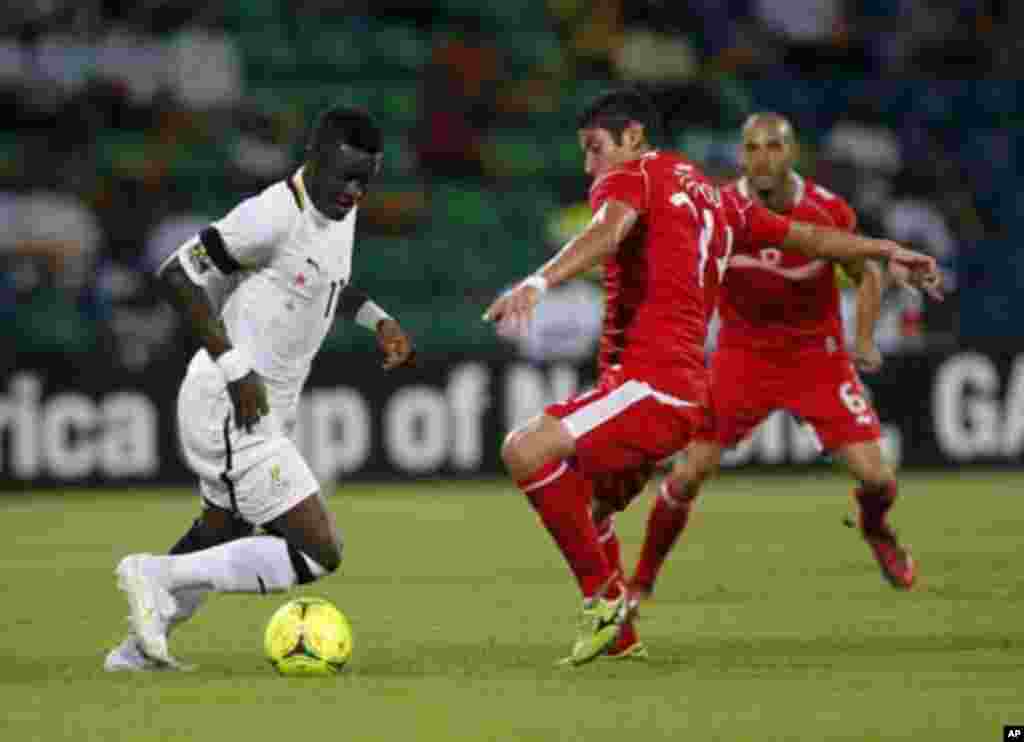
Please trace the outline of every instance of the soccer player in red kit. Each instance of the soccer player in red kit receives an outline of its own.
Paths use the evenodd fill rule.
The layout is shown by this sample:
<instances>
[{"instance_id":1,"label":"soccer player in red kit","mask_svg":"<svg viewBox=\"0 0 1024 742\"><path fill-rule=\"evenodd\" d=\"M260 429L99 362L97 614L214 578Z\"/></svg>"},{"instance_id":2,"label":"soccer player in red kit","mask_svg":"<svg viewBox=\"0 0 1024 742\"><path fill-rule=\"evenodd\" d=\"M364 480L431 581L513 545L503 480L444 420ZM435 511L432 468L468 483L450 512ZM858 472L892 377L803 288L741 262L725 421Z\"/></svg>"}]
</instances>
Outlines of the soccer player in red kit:
<instances>
[{"instance_id":1,"label":"soccer player in red kit","mask_svg":"<svg viewBox=\"0 0 1024 742\"><path fill-rule=\"evenodd\" d=\"M707 424L709 389L703 349L707 326L706 281L723 268L733 242L748 244L765 241L816 256L843 259L882 257L933 273L935 260L893 244L791 221L741 196L723 194L691 162L676 154L653 149L647 139L657 116L644 96L629 90L600 95L580 116L578 133L587 173L594 179L589 196L594 214L592 222L540 269L494 301L483 315L505 333L523 331L543 292L603 262L607 297L605 327L607 369L595 388L554 405L507 436L501 455L511 476L526 495L572 569L584 598L577 636L566 662L576 666L603 654L616 639L628 612L622 577L602 550L590 510L594 489L589 479L643 469L681 449Z\"/></svg>"},{"instance_id":2,"label":"soccer player in red kit","mask_svg":"<svg viewBox=\"0 0 1024 742\"><path fill-rule=\"evenodd\" d=\"M834 267L830 262L783 250L772 240L764 240L751 252L733 254L718 299L721 327L711 365L714 427L699 433L684 458L662 484L649 517L644 545L631 585L636 596L649 596L663 561L686 524L703 481L717 471L723 448L736 445L774 410L786 409L813 427L821 448L841 457L860 484L854 493L860 512L860 530L880 566L884 577L896 588L909 589L915 581L915 562L890 529L886 517L897 493L894 471L882 458L878 418L861 385L855 365L866 371L875 371L881 362L872 338L881 278L878 267L862 260L844 261L844 269L854 278L875 287L859 294L868 306L858 306L856 350L852 359L844 347ZM856 216L843 199L793 170L796 151L792 127L784 117L769 113L752 115L743 126L740 160L743 176L724 190L755 200L782 216L848 231L855 230ZM942 299L934 278L918 274L915 283ZM904 281L908 277L896 268L893 276Z\"/></svg>"}]
</instances>

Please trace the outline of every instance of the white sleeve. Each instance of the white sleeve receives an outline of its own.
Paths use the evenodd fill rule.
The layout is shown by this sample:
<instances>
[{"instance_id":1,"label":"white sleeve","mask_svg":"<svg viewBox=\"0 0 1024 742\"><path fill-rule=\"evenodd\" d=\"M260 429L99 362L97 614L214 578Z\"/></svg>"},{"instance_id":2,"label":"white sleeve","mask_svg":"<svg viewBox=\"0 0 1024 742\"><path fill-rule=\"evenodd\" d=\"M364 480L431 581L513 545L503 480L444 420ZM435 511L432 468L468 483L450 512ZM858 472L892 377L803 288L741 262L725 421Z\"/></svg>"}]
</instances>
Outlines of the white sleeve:
<instances>
[{"instance_id":1,"label":"white sleeve","mask_svg":"<svg viewBox=\"0 0 1024 742\"><path fill-rule=\"evenodd\" d=\"M289 235L292 222L299 214L291 195L283 183L277 183L258 195L243 201L228 213L182 245L176 253L185 271L193 282L204 287L210 282L240 270L253 270L268 264Z\"/></svg>"}]
</instances>

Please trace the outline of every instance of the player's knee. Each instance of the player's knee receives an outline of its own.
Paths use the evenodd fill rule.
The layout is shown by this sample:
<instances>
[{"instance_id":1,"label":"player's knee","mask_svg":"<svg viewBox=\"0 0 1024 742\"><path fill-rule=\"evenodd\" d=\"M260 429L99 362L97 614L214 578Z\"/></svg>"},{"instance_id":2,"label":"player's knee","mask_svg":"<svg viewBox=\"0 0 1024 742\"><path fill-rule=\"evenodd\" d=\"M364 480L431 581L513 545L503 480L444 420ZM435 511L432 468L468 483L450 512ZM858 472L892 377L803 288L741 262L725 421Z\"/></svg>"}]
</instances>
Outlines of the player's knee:
<instances>
[{"instance_id":1,"label":"player's knee","mask_svg":"<svg viewBox=\"0 0 1024 742\"><path fill-rule=\"evenodd\" d=\"M534 440L535 434L522 431L514 431L506 437L501 450L501 456L507 470L512 477L517 480L525 479L542 463L537 456L538 443Z\"/></svg>"},{"instance_id":2,"label":"player's knee","mask_svg":"<svg viewBox=\"0 0 1024 742\"><path fill-rule=\"evenodd\" d=\"M884 465L876 471L866 472L860 479L861 491L866 494L881 495L888 495L895 487L895 476L891 469L886 465Z\"/></svg>"},{"instance_id":3,"label":"player's knee","mask_svg":"<svg viewBox=\"0 0 1024 742\"><path fill-rule=\"evenodd\" d=\"M511 471L515 463L517 463L519 455L518 449L522 435L519 431L512 431L506 435L501 448L500 455L507 469Z\"/></svg>"}]
</instances>

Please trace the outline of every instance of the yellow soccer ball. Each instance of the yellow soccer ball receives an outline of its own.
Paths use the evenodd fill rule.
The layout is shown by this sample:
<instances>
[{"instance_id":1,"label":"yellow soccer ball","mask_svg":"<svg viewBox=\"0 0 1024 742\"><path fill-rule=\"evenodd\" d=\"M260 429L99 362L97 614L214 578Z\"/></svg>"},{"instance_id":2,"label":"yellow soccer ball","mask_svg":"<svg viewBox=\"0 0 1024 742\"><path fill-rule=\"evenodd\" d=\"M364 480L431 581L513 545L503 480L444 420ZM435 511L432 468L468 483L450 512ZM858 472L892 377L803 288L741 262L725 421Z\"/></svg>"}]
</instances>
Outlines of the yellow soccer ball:
<instances>
[{"instance_id":1,"label":"yellow soccer ball","mask_svg":"<svg viewBox=\"0 0 1024 742\"><path fill-rule=\"evenodd\" d=\"M303 597L288 602L277 609L268 622L264 637L265 655L273 667L283 676L323 676L336 674L350 659L353 647L352 631L349 622L343 613L329 601L313 597Z\"/></svg>"}]
</instances>

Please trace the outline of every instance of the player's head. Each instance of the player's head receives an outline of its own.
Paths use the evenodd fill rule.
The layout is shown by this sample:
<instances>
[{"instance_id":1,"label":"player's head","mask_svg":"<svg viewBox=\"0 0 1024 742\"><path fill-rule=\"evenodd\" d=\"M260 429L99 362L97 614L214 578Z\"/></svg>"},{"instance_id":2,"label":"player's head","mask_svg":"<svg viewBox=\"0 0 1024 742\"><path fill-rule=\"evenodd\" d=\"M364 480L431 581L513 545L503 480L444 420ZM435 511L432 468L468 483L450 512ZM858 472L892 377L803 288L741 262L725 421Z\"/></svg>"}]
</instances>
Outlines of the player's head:
<instances>
[{"instance_id":1,"label":"player's head","mask_svg":"<svg viewBox=\"0 0 1024 742\"><path fill-rule=\"evenodd\" d=\"M370 180L380 172L382 161L382 136L380 130L369 113L361 108L345 106L335 106L326 110L318 117L308 144L303 176L307 190L314 205L324 216L336 220L343 219L365 194Z\"/></svg>"},{"instance_id":2,"label":"player's head","mask_svg":"<svg viewBox=\"0 0 1024 742\"><path fill-rule=\"evenodd\" d=\"M626 89L605 93L594 100L580 115L577 122L579 141L585 157L584 167L587 174L597 177L630 160L637 158L650 148L650 140L657 128L658 113L651 101L642 93L636 90Z\"/></svg>"},{"instance_id":3,"label":"player's head","mask_svg":"<svg viewBox=\"0 0 1024 742\"><path fill-rule=\"evenodd\" d=\"M793 167L797 154L797 147L792 126L786 118L777 113L767 112L752 114L743 125L739 159L743 173L754 190L762 195L776 191L784 185Z\"/></svg>"}]
</instances>

